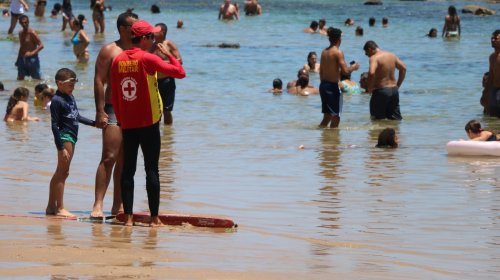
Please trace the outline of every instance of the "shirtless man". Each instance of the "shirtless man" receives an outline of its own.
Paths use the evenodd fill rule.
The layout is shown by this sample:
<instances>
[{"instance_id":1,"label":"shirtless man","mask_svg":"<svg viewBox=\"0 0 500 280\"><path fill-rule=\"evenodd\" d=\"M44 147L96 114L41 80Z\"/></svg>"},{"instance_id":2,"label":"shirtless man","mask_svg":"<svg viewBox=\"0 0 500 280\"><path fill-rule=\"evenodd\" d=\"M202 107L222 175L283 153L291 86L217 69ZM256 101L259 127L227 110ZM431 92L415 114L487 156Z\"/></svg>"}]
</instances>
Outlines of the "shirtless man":
<instances>
[{"instance_id":1,"label":"shirtless man","mask_svg":"<svg viewBox=\"0 0 500 280\"><path fill-rule=\"evenodd\" d=\"M19 37L20 47L16 63L15 64L18 69L18 73L17 80L24 80L25 76L30 76L34 79L41 79L40 67L40 63L39 59L38 54L44 47L44 46L36 32L33 29L29 28L29 18L25 15L21 15L19 18L19 22L23 29L19 33Z\"/></svg>"},{"instance_id":2,"label":"shirtless man","mask_svg":"<svg viewBox=\"0 0 500 280\"><path fill-rule=\"evenodd\" d=\"M326 20L322 18L318 21L319 27L318 25L318 30L321 35L327 35L327 31L328 27L326 25Z\"/></svg>"},{"instance_id":3,"label":"shirtless man","mask_svg":"<svg viewBox=\"0 0 500 280\"><path fill-rule=\"evenodd\" d=\"M245 15L249 16L260 15L262 14L262 8L260 4L259 4L257 0L245 0L244 8L245 14Z\"/></svg>"},{"instance_id":4,"label":"shirtless man","mask_svg":"<svg viewBox=\"0 0 500 280\"><path fill-rule=\"evenodd\" d=\"M309 71L305 70L303 68L298 71L297 75L298 79L293 81L290 81L287 85L287 90L289 94L300 95L305 96L313 94L319 94L319 90L313 86L309 84Z\"/></svg>"},{"instance_id":5,"label":"shirtless man","mask_svg":"<svg viewBox=\"0 0 500 280\"><path fill-rule=\"evenodd\" d=\"M101 159L97 169L95 181L95 200L92 212L91 217L103 217L103 203L106 191L113 173L114 189L114 197L111 212L114 215L123 210L122 205L120 179L121 181L122 159L122 135L121 130L117 123L112 104L110 72L111 64L114 58L123 51L129 49L132 45L130 28L138 17L135 13L125 13L119 15L117 21L117 26L120 37L117 41L108 44L102 47L96 59L94 83L94 93L96 108L96 126L102 128L102 139L103 143ZM106 89L103 85L107 84Z\"/></svg>"},{"instance_id":6,"label":"shirtless man","mask_svg":"<svg viewBox=\"0 0 500 280\"><path fill-rule=\"evenodd\" d=\"M372 93L370 104L370 112L372 119L382 119L401 120L402 118L400 111L399 100L399 89L405 78L406 72L406 65L395 55L386 51L382 51L374 41L367 41L364 46L365 53L369 58L368 86L367 91ZM395 79L395 69L398 69L398 80Z\"/></svg>"},{"instance_id":7,"label":"shirtless man","mask_svg":"<svg viewBox=\"0 0 500 280\"><path fill-rule=\"evenodd\" d=\"M493 49L494 47L494 52L490 55L489 60L489 72L486 89L490 91L489 102L489 111L490 115L500 117L500 29L497 29L492 33L491 38L491 45Z\"/></svg>"},{"instance_id":8,"label":"shirtless man","mask_svg":"<svg viewBox=\"0 0 500 280\"><path fill-rule=\"evenodd\" d=\"M218 17L219 21L222 17L223 20L232 20L234 19L239 20L239 10L237 6L236 5L231 3L231 0L224 0L224 4L221 5Z\"/></svg>"},{"instance_id":9,"label":"shirtless man","mask_svg":"<svg viewBox=\"0 0 500 280\"><path fill-rule=\"evenodd\" d=\"M175 92L176 88L175 79L171 77L168 77L161 73L157 71L157 78L159 91L162 99L163 106L164 120L164 124L168 125L172 125L173 121L172 112L174 104L175 98ZM182 64L182 58L178 49L176 45L173 41L166 39L166 35L168 30L167 26L163 23L159 23L154 26L161 28L161 32L155 33L156 42L153 44L153 48L151 52L157 55L165 61L169 61L167 56L160 51L158 47L159 44L163 45L172 55L176 57L178 61Z\"/></svg>"},{"instance_id":10,"label":"shirtless man","mask_svg":"<svg viewBox=\"0 0 500 280\"><path fill-rule=\"evenodd\" d=\"M337 128L340 121L340 114L342 110L343 101L341 91L339 87L340 73L349 74L360 68L358 63L353 63L348 67L345 62L344 53L340 49L342 31L339 29L331 27L326 31L331 45L322 51L320 63L320 79L321 81L319 90L321 98L323 118L319 126L323 128L328 126L330 123L330 128Z\"/></svg>"}]
</instances>

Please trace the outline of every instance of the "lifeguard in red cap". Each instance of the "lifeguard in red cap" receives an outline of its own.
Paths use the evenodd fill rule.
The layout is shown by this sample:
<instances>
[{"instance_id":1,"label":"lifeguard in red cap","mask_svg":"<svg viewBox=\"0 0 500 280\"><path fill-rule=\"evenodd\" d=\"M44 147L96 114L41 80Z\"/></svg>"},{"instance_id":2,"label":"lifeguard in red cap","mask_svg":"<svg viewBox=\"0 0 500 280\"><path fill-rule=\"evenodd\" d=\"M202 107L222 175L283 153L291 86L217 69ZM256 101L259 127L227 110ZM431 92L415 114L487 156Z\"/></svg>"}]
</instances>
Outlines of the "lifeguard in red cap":
<instances>
[{"instance_id":1,"label":"lifeguard in red cap","mask_svg":"<svg viewBox=\"0 0 500 280\"><path fill-rule=\"evenodd\" d=\"M133 226L133 220L134 176L136 169L138 150L140 145L143 154L146 174L146 186L151 217L152 221L151 226L160 226L162 222L158 220L160 188L158 164L159 160L161 142L159 127L163 107L157 84L156 72L160 72L165 75L179 79L184 78L186 74L182 66L164 45L158 45L158 50L168 57L169 63L165 62L159 57L146 51L150 49L154 42L154 33L160 31L160 27L154 27L144 20L138 20L131 26L132 40L132 48L124 51L113 59L111 70L112 92L113 105L118 122L122 130L123 140L124 161L121 179L121 183L124 212L127 217L125 226Z\"/></svg>"}]
</instances>

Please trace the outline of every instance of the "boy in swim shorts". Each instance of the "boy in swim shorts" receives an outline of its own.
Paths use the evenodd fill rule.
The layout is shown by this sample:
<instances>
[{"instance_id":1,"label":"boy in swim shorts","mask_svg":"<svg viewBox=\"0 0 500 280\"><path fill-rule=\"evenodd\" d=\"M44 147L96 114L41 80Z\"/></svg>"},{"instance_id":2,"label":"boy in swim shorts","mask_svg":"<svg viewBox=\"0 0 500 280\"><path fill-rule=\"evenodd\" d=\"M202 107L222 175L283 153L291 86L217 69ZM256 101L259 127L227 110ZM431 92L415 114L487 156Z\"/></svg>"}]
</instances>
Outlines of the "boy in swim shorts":
<instances>
[{"instance_id":1,"label":"boy in swim shorts","mask_svg":"<svg viewBox=\"0 0 500 280\"><path fill-rule=\"evenodd\" d=\"M83 124L95 127L95 121L86 118L80 115L73 94L72 95L77 80L75 72L66 68L59 69L54 77L57 85L57 91L51 102L50 110L51 112L51 125L55 144L58 151L58 161L56 170L50 182L49 196L48 203L46 210L46 215L54 215L68 217L75 216L64 208L63 198L65 181L69 174L69 168L73 156L78 133L78 122Z\"/></svg>"}]
</instances>

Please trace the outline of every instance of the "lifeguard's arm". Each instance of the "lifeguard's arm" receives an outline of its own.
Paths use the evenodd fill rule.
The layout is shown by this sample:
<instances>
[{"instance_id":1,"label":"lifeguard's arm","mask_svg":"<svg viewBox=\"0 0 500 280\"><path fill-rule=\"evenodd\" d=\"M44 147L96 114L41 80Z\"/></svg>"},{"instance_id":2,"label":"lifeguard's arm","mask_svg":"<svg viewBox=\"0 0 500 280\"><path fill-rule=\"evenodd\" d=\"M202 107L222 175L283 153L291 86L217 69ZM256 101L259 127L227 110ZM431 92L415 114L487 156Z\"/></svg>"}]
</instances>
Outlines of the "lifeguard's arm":
<instances>
[{"instance_id":1,"label":"lifeguard's arm","mask_svg":"<svg viewBox=\"0 0 500 280\"><path fill-rule=\"evenodd\" d=\"M396 67L398 70L398 75L397 86L399 89L405 79L406 73L406 67L404 63L397 57L396 58Z\"/></svg>"},{"instance_id":2,"label":"lifeguard's arm","mask_svg":"<svg viewBox=\"0 0 500 280\"><path fill-rule=\"evenodd\" d=\"M105 101L105 88L104 86L107 82L108 75L111 63L109 56L109 46L104 46L100 51L96 59L95 69L94 84L94 96L96 108L96 127L102 128L106 125L106 121L107 115L104 111Z\"/></svg>"},{"instance_id":3,"label":"lifeguard's arm","mask_svg":"<svg viewBox=\"0 0 500 280\"><path fill-rule=\"evenodd\" d=\"M179 79L185 78L186 74L184 69L180 63L168 50L166 47L160 44L158 46L159 51L168 57L170 63L165 62L161 58L156 55L149 53L144 54L145 59L144 64L149 73L154 72L159 72L167 76Z\"/></svg>"},{"instance_id":4,"label":"lifeguard's arm","mask_svg":"<svg viewBox=\"0 0 500 280\"><path fill-rule=\"evenodd\" d=\"M51 127L54 138L54 141L56 146L59 151L61 151L64 149L64 145L60 135L59 127L58 127L60 112L61 105L59 100L54 100L53 98L53 100L50 107L51 115Z\"/></svg>"},{"instance_id":5,"label":"lifeguard's arm","mask_svg":"<svg viewBox=\"0 0 500 280\"><path fill-rule=\"evenodd\" d=\"M373 92L374 82L374 78L377 67L377 61L375 57L373 55L369 60L369 68L368 75L367 88L367 92Z\"/></svg>"}]
</instances>

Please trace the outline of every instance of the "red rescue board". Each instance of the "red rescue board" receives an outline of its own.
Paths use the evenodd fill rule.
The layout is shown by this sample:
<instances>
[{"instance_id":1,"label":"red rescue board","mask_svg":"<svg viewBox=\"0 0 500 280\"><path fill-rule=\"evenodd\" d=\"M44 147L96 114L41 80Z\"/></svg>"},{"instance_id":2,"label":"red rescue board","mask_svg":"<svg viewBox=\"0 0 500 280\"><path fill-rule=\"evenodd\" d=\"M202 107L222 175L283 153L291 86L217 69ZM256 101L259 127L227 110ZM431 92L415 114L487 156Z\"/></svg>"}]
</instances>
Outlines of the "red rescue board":
<instances>
[{"instance_id":1,"label":"red rescue board","mask_svg":"<svg viewBox=\"0 0 500 280\"><path fill-rule=\"evenodd\" d=\"M231 219L223 217L209 216L195 215L173 214L159 214L159 218L162 223L166 225L181 225L185 223L195 226L199 227L222 228L232 228L237 226ZM151 223L151 218L149 213L141 212L143 213L134 213L133 218L134 222L145 223ZM119 213L116 217L117 221L125 222L125 213Z\"/></svg>"}]
</instances>

